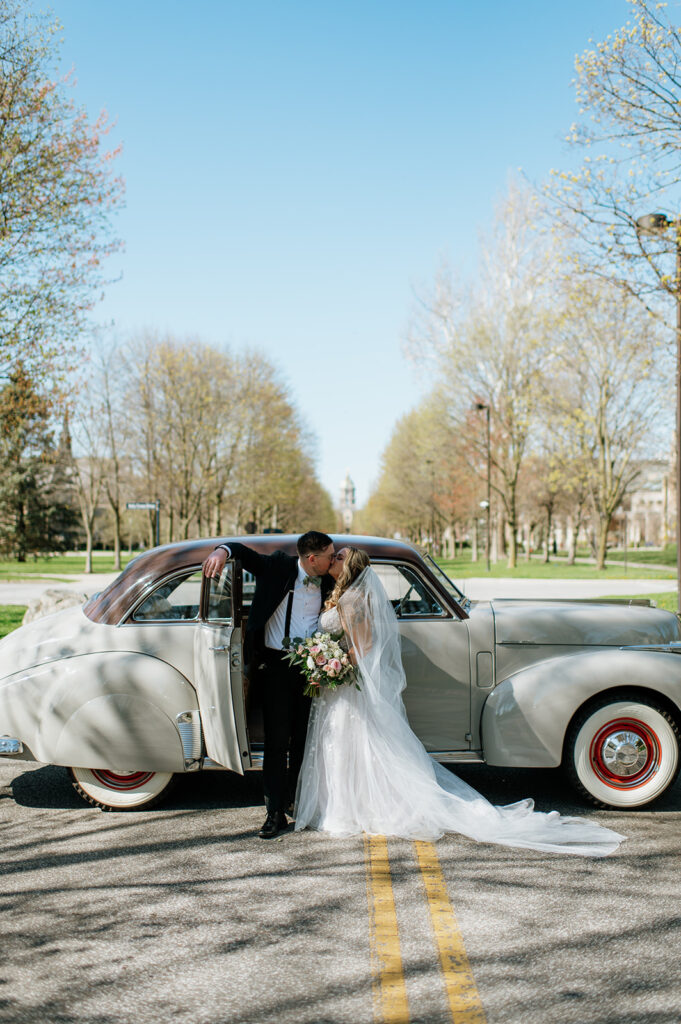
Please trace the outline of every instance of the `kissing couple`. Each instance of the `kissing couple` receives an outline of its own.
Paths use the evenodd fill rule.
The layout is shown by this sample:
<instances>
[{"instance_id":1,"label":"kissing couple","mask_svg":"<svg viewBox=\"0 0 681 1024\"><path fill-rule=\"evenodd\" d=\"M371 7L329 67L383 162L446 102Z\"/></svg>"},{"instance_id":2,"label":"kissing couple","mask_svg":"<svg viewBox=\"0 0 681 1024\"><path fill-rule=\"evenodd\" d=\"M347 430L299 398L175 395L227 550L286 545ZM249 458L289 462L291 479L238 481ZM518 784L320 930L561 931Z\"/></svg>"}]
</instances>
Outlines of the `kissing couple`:
<instances>
[{"instance_id":1,"label":"kissing couple","mask_svg":"<svg viewBox=\"0 0 681 1024\"><path fill-rule=\"evenodd\" d=\"M288 827L287 810L295 816L295 830L311 828L339 836L369 833L432 841L447 833L458 833L479 841L544 851L600 857L614 852L624 837L587 819L560 816L557 812L536 812L531 798L506 806L495 806L431 757L409 726L401 694L406 686L397 616L364 549L348 546L335 550L333 540L324 533L310 530L297 540L297 557L280 550L266 556L241 543L219 544L203 564L204 575L218 576L229 558L236 558L257 580L247 625L246 648L251 665L259 666L263 676L264 757L263 774L267 817L258 835L264 839L274 838ZM343 635L342 643L354 665L360 688L348 685L324 689L312 700L304 695L305 679L298 667L287 662L283 639L293 636L310 637L316 630Z\"/></svg>"}]
</instances>

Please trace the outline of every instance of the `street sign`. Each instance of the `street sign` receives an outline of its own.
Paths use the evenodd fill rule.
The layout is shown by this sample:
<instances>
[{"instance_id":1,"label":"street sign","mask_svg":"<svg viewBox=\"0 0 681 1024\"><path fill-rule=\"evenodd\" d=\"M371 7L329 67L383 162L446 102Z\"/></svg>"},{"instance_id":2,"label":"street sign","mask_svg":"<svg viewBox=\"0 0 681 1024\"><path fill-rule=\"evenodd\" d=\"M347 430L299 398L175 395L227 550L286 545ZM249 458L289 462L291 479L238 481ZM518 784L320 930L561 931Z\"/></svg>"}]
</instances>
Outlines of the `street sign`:
<instances>
[{"instance_id":1,"label":"street sign","mask_svg":"<svg viewBox=\"0 0 681 1024\"><path fill-rule=\"evenodd\" d=\"M127 502L125 507L129 510L151 510L155 511L155 540L156 546L159 546L160 540L160 509L161 503L158 499L153 502Z\"/></svg>"}]
</instances>

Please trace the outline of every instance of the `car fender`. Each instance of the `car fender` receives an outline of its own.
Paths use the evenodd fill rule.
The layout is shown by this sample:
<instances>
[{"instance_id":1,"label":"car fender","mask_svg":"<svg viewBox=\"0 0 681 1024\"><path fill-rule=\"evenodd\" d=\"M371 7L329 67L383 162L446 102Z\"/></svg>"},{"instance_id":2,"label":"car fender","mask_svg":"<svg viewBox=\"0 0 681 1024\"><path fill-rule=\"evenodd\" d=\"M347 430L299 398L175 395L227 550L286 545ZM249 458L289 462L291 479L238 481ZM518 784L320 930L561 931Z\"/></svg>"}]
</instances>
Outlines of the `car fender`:
<instances>
[{"instance_id":1,"label":"car fender","mask_svg":"<svg viewBox=\"0 0 681 1024\"><path fill-rule=\"evenodd\" d=\"M660 694L669 700L677 710L681 709L681 655L670 651L627 648L609 648L546 659L518 672L501 682L489 696L483 708L481 726L484 758L490 765L525 767L555 767L561 763L566 730L576 711L590 699L610 689L629 687L650 691L651 697Z\"/></svg>"},{"instance_id":2,"label":"car fender","mask_svg":"<svg viewBox=\"0 0 681 1024\"><path fill-rule=\"evenodd\" d=\"M195 690L184 676L165 662L152 656L131 652L104 652L72 657L60 662L52 662L6 678L0 682L0 732L20 739L40 762L73 766L127 770L180 771L184 768L183 748L175 718L179 713L198 709Z\"/></svg>"}]
</instances>

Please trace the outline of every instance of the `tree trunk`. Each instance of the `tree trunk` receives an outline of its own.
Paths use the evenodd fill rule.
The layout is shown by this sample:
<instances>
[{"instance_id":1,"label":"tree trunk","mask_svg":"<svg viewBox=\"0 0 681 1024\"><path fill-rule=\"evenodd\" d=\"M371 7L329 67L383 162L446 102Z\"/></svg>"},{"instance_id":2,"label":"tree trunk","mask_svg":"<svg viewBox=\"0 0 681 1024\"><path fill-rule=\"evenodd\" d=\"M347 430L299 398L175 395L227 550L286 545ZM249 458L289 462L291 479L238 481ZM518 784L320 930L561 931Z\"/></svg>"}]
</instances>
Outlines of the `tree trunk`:
<instances>
[{"instance_id":1,"label":"tree trunk","mask_svg":"<svg viewBox=\"0 0 681 1024\"><path fill-rule=\"evenodd\" d=\"M222 501L221 496L218 492L215 497L214 502L214 524L213 535L217 537L222 536L222 508L221 510Z\"/></svg>"},{"instance_id":2,"label":"tree trunk","mask_svg":"<svg viewBox=\"0 0 681 1024\"><path fill-rule=\"evenodd\" d=\"M598 570L603 570L605 567L607 551L607 539L610 523L610 517L599 519L598 530L597 567Z\"/></svg>"},{"instance_id":3,"label":"tree trunk","mask_svg":"<svg viewBox=\"0 0 681 1024\"><path fill-rule=\"evenodd\" d=\"M514 519L508 519L509 531L508 558L508 569L512 569L516 568L517 562L517 524Z\"/></svg>"},{"instance_id":4,"label":"tree trunk","mask_svg":"<svg viewBox=\"0 0 681 1024\"><path fill-rule=\"evenodd\" d=\"M568 565L574 565L576 561L576 554L579 534L582 524L582 510L581 505L578 512L579 513L572 518L572 529L568 551Z\"/></svg>"},{"instance_id":5,"label":"tree trunk","mask_svg":"<svg viewBox=\"0 0 681 1024\"><path fill-rule=\"evenodd\" d=\"M92 522L89 522L84 519L84 524L86 539L85 568L84 570L86 574L91 574L93 562L92 556L93 540Z\"/></svg>"},{"instance_id":6,"label":"tree trunk","mask_svg":"<svg viewBox=\"0 0 681 1024\"><path fill-rule=\"evenodd\" d=\"M550 544L552 520L552 515L550 510L547 511L546 534L544 548L544 556L542 560L543 564L548 564L550 561Z\"/></svg>"},{"instance_id":7,"label":"tree trunk","mask_svg":"<svg viewBox=\"0 0 681 1024\"><path fill-rule=\"evenodd\" d=\"M121 520L120 509L113 505L114 525L114 571L121 571Z\"/></svg>"},{"instance_id":8,"label":"tree trunk","mask_svg":"<svg viewBox=\"0 0 681 1024\"><path fill-rule=\"evenodd\" d=\"M474 518L473 522L472 539L472 562L476 563L478 559L478 525L477 518Z\"/></svg>"},{"instance_id":9,"label":"tree trunk","mask_svg":"<svg viewBox=\"0 0 681 1024\"><path fill-rule=\"evenodd\" d=\"M576 560L577 538L577 531L573 530L570 540L568 550L568 554L567 565L574 565Z\"/></svg>"}]
</instances>

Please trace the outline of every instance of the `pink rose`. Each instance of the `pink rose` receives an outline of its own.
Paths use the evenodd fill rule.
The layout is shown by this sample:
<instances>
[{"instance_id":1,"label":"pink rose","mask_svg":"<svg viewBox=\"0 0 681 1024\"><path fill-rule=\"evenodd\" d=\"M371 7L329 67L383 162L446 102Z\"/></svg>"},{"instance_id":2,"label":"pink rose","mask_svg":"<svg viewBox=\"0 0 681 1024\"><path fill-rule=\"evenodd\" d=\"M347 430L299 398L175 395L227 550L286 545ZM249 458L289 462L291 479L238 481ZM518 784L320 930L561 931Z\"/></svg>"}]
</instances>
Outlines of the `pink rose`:
<instances>
[{"instance_id":1,"label":"pink rose","mask_svg":"<svg viewBox=\"0 0 681 1024\"><path fill-rule=\"evenodd\" d=\"M316 644L312 646L309 648L311 654L317 654L321 649L320 644Z\"/></svg>"},{"instance_id":2,"label":"pink rose","mask_svg":"<svg viewBox=\"0 0 681 1024\"><path fill-rule=\"evenodd\" d=\"M341 668L341 662L338 658L334 658L330 660L329 664L332 669L336 674Z\"/></svg>"},{"instance_id":3,"label":"pink rose","mask_svg":"<svg viewBox=\"0 0 681 1024\"><path fill-rule=\"evenodd\" d=\"M320 666L322 666L326 664L326 659L324 655L323 654L319 654L316 658L316 664Z\"/></svg>"}]
</instances>

